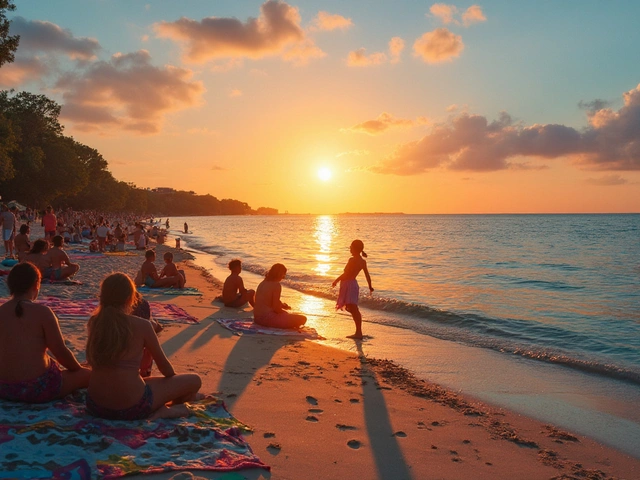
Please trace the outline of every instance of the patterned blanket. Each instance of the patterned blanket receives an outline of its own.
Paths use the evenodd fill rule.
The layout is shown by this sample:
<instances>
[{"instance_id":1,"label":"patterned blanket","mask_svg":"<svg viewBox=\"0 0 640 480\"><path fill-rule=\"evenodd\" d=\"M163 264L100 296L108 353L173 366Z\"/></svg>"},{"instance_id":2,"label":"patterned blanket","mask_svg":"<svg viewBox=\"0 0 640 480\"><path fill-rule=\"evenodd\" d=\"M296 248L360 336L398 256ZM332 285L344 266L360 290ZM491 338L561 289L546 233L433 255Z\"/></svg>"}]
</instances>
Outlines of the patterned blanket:
<instances>
[{"instance_id":1,"label":"patterned blanket","mask_svg":"<svg viewBox=\"0 0 640 480\"><path fill-rule=\"evenodd\" d=\"M110 421L94 418L85 413L84 392L81 391L60 401L37 405L0 401L0 478L39 479L64 479L119 478L126 475L191 470L220 471L234 471L249 468L269 468L253 452L240 433L251 430L229 413L220 400L212 398L189 404L192 415L186 418L137 421Z\"/></svg>"},{"instance_id":2,"label":"patterned blanket","mask_svg":"<svg viewBox=\"0 0 640 480\"><path fill-rule=\"evenodd\" d=\"M201 296L204 294L194 287L185 287L181 289L177 288L152 288L145 286L138 286L137 289L141 294L156 294L160 295L181 296Z\"/></svg>"},{"instance_id":3,"label":"patterned blanket","mask_svg":"<svg viewBox=\"0 0 640 480\"><path fill-rule=\"evenodd\" d=\"M258 334L282 336L291 336L315 340L315 339L324 340L324 337L320 336L314 328L304 326L297 330L289 329L282 329L265 327L255 324L252 319L240 318L231 318L229 319L216 319L216 321L226 328L239 335L242 334Z\"/></svg>"},{"instance_id":4,"label":"patterned blanket","mask_svg":"<svg viewBox=\"0 0 640 480\"><path fill-rule=\"evenodd\" d=\"M45 305L52 309L60 319L83 320L88 320L98 306L98 299L63 299L56 297L43 297L38 300L38 303ZM163 322L186 323L190 324L199 323L199 320L191 315L181 308L172 304L150 302L151 312L154 319ZM0 299L0 304L7 300Z\"/></svg>"}]
</instances>

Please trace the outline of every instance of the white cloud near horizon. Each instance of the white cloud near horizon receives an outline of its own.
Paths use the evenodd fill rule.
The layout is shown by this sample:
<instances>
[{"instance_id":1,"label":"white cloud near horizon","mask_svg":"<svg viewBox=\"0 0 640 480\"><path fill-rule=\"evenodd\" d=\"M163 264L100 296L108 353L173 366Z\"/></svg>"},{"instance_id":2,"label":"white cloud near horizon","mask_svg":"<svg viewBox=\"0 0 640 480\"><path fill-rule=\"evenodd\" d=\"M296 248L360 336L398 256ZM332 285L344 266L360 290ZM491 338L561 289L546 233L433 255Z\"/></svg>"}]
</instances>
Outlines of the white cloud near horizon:
<instances>
[{"instance_id":1,"label":"white cloud near horizon","mask_svg":"<svg viewBox=\"0 0 640 480\"><path fill-rule=\"evenodd\" d=\"M260 6L260 14L258 18L248 18L245 23L235 18L207 17L199 21L183 17L173 22L162 21L155 24L154 29L158 37L169 39L182 45L184 62L201 63L220 58L242 58L259 59L271 56L277 56L300 65L306 63L309 59L324 56L324 52L308 37L301 25L301 18L297 8L279 0L268 0Z\"/></svg>"},{"instance_id":2,"label":"white cloud near horizon","mask_svg":"<svg viewBox=\"0 0 640 480\"><path fill-rule=\"evenodd\" d=\"M485 116L460 113L446 123L435 125L428 134L416 141L397 146L395 152L368 170L381 174L416 175L437 168L465 171L493 171L518 168L542 168L538 166L514 162L518 158L551 159L568 158L580 167L602 171L640 171L640 84L637 87L623 94L624 104L617 112L607 107L587 111L588 127L580 130L559 124L536 124L528 126L516 122L504 111L496 121L489 122Z\"/></svg>"}]
</instances>

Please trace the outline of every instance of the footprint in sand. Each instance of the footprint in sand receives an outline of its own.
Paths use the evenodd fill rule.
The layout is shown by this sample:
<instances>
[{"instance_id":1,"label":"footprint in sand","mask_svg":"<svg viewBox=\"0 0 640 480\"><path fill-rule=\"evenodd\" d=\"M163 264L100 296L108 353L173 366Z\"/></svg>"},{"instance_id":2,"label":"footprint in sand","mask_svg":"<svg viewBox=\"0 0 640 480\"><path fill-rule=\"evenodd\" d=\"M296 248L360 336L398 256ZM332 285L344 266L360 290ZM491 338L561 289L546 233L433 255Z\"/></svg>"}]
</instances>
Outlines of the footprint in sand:
<instances>
[{"instance_id":1,"label":"footprint in sand","mask_svg":"<svg viewBox=\"0 0 640 480\"><path fill-rule=\"evenodd\" d=\"M264 438L271 438L275 437L275 433L271 432L265 432L263 435Z\"/></svg>"},{"instance_id":2,"label":"footprint in sand","mask_svg":"<svg viewBox=\"0 0 640 480\"><path fill-rule=\"evenodd\" d=\"M273 455L278 455L280 452L282 448L281 444L280 444L276 442L272 442L266 447L267 451Z\"/></svg>"},{"instance_id":3,"label":"footprint in sand","mask_svg":"<svg viewBox=\"0 0 640 480\"><path fill-rule=\"evenodd\" d=\"M318 400L312 396L306 396L306 401L310 404L316 406L314 405L318 405Z\"/></svg>"},{"instance_id":4,"label":"footprint in sand","mask_svg":"<svg viewBox=\"0 0 640 480\"><path fill-rule=\"evenodd\" d=\"M403 431L396 431L392 436L396 437L400 437L402 438L407 437L407 434Z\"/></svg>"},{"instance_id":5,"label":"footprint in sand","mask_svg":"<svg viewBox=\"0 0 640 480\"><path fill-rule=\"evenodd\" d=\"M347 444L350 448L355 449L359 449L361 445L361 442L357 440L353 439L347 442Z\"/></svg>"},{"instance_id":6,"label":"footprint in sand","mask_svg":"<svg viewBox=\"0 0 640 480\"><path fill-rule=\"evenodd\" d=\"M309 411L307 412L312 413L323 413L323 410L319 408L311 408L307 410Z\"/></svg>"},{"instance_id":7,"label":"footprint in sand","mask_svg":"<svg viewBox=\"0 0 640 480\"><path fill-rule=\"evenodd\" d=\"M319 421L320 420L316 417L312 415L310 415L306 417L306 421L312 422L314 423Z\"/></svg>"},{"instance_id":8,"label":"footprint in sand","mask_svg":"<svg viewBox=\"0 0 640 480\"><path fill-rule=\"evenodd\" d=\"M350 401L350 403L359 403L360 401L360 400L356 398L352 398L348 401Z\"/></svg>"},{"instance_id":9,"label":"footprint in sand","mask_svg":"<svg viewBox=\"0 0 640 480\"><path fill-rule=\"evenodd\" d=\"M336 424L336 428L343 431L348 430L356 430L357 428L357 427L349 425L341 424Z\"/></svg>"}]
</instances>

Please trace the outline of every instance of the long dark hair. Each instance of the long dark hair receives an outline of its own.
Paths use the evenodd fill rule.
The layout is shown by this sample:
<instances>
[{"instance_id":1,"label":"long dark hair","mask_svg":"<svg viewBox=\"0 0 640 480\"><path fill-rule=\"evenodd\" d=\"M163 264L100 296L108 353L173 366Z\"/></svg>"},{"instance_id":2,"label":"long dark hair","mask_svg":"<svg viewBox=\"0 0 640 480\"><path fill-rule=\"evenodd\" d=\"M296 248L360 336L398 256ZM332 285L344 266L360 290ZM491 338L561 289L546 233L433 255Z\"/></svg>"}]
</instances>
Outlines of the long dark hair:
<instances>
[{"instance_id":1,"label":"long dark hair","mask_svg":"<svg viewBox=\"0 0 640 480\"><path fill-rule=\"evenodd\" d=\"M31 262L24 262L13 267L8 276L7 281L10 293L14 297L24 295L36 285L39 287L41 279L40 271ZM15 313L18 318L22 317L24 311L20 299L15 308Z\"/></svg>"},{"instance_id":2,"label":"long dark hair","mask_svg":"<svg viewBox=\"0 0 640 480\"><path fill-rule=\"evenodd\" d=\"M287 270L284 265L280 263L275 263L267 272L265 276L266 280L278 280L286 274Z\"/></svg>"}]
</instances>

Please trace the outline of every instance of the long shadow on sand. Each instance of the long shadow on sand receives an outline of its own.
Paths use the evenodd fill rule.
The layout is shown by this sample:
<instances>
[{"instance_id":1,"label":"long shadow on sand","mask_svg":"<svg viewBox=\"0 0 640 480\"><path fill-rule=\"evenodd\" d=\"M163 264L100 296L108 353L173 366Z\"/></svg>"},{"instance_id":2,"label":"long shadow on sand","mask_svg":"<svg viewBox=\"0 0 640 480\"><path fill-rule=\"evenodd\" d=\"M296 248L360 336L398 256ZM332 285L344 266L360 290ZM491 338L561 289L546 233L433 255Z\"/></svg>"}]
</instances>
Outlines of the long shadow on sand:
<instances>
[{"instance_id":1,"label":"long shadow on sand","mask_svg":"<svg viewBox=\"0 0 640 480\"><path fill-rule=\"evenodd\" d=\"M378 478L385 479L403 480L412 478L391 424L388 411L384 397L376 385L376 374L367 364L360 342L356 345L361 361L360 375L362 382L365 423L378 474Z\"/></svg>"},{"instance_id":2,"label":"long shadow on sand","mask_svg":"<svg viewBox=\"0 0 640 480\"><path fill-rule=\"evenodd\" d=\"M223 368L223 374L218 385L218 390L229 396L225 397L225 402L231 408L244 392L254 376L256 371L269 364L277 350L289 344L292 340L279 337L273 337L257 335L243 335L238 340L229 354Z\"/></svg>"},{"instance_id":3,"label":"long shadow on sand","mask_svg":"<svg viewBox=\"0 0 640 480\"><path fill-rule=\"evenodd\" d=\"M195 337L197 337L190 349L194 350L203 346L216 336L223 338L233 337L233 333L223 328L214 320L221 315L217 312L206 317L197 324L185 328L175 335L163 341L161 336L160 338L162 347L167 357L171 357L175 353L188 342Z\"/></svg>"}]
</instances>

